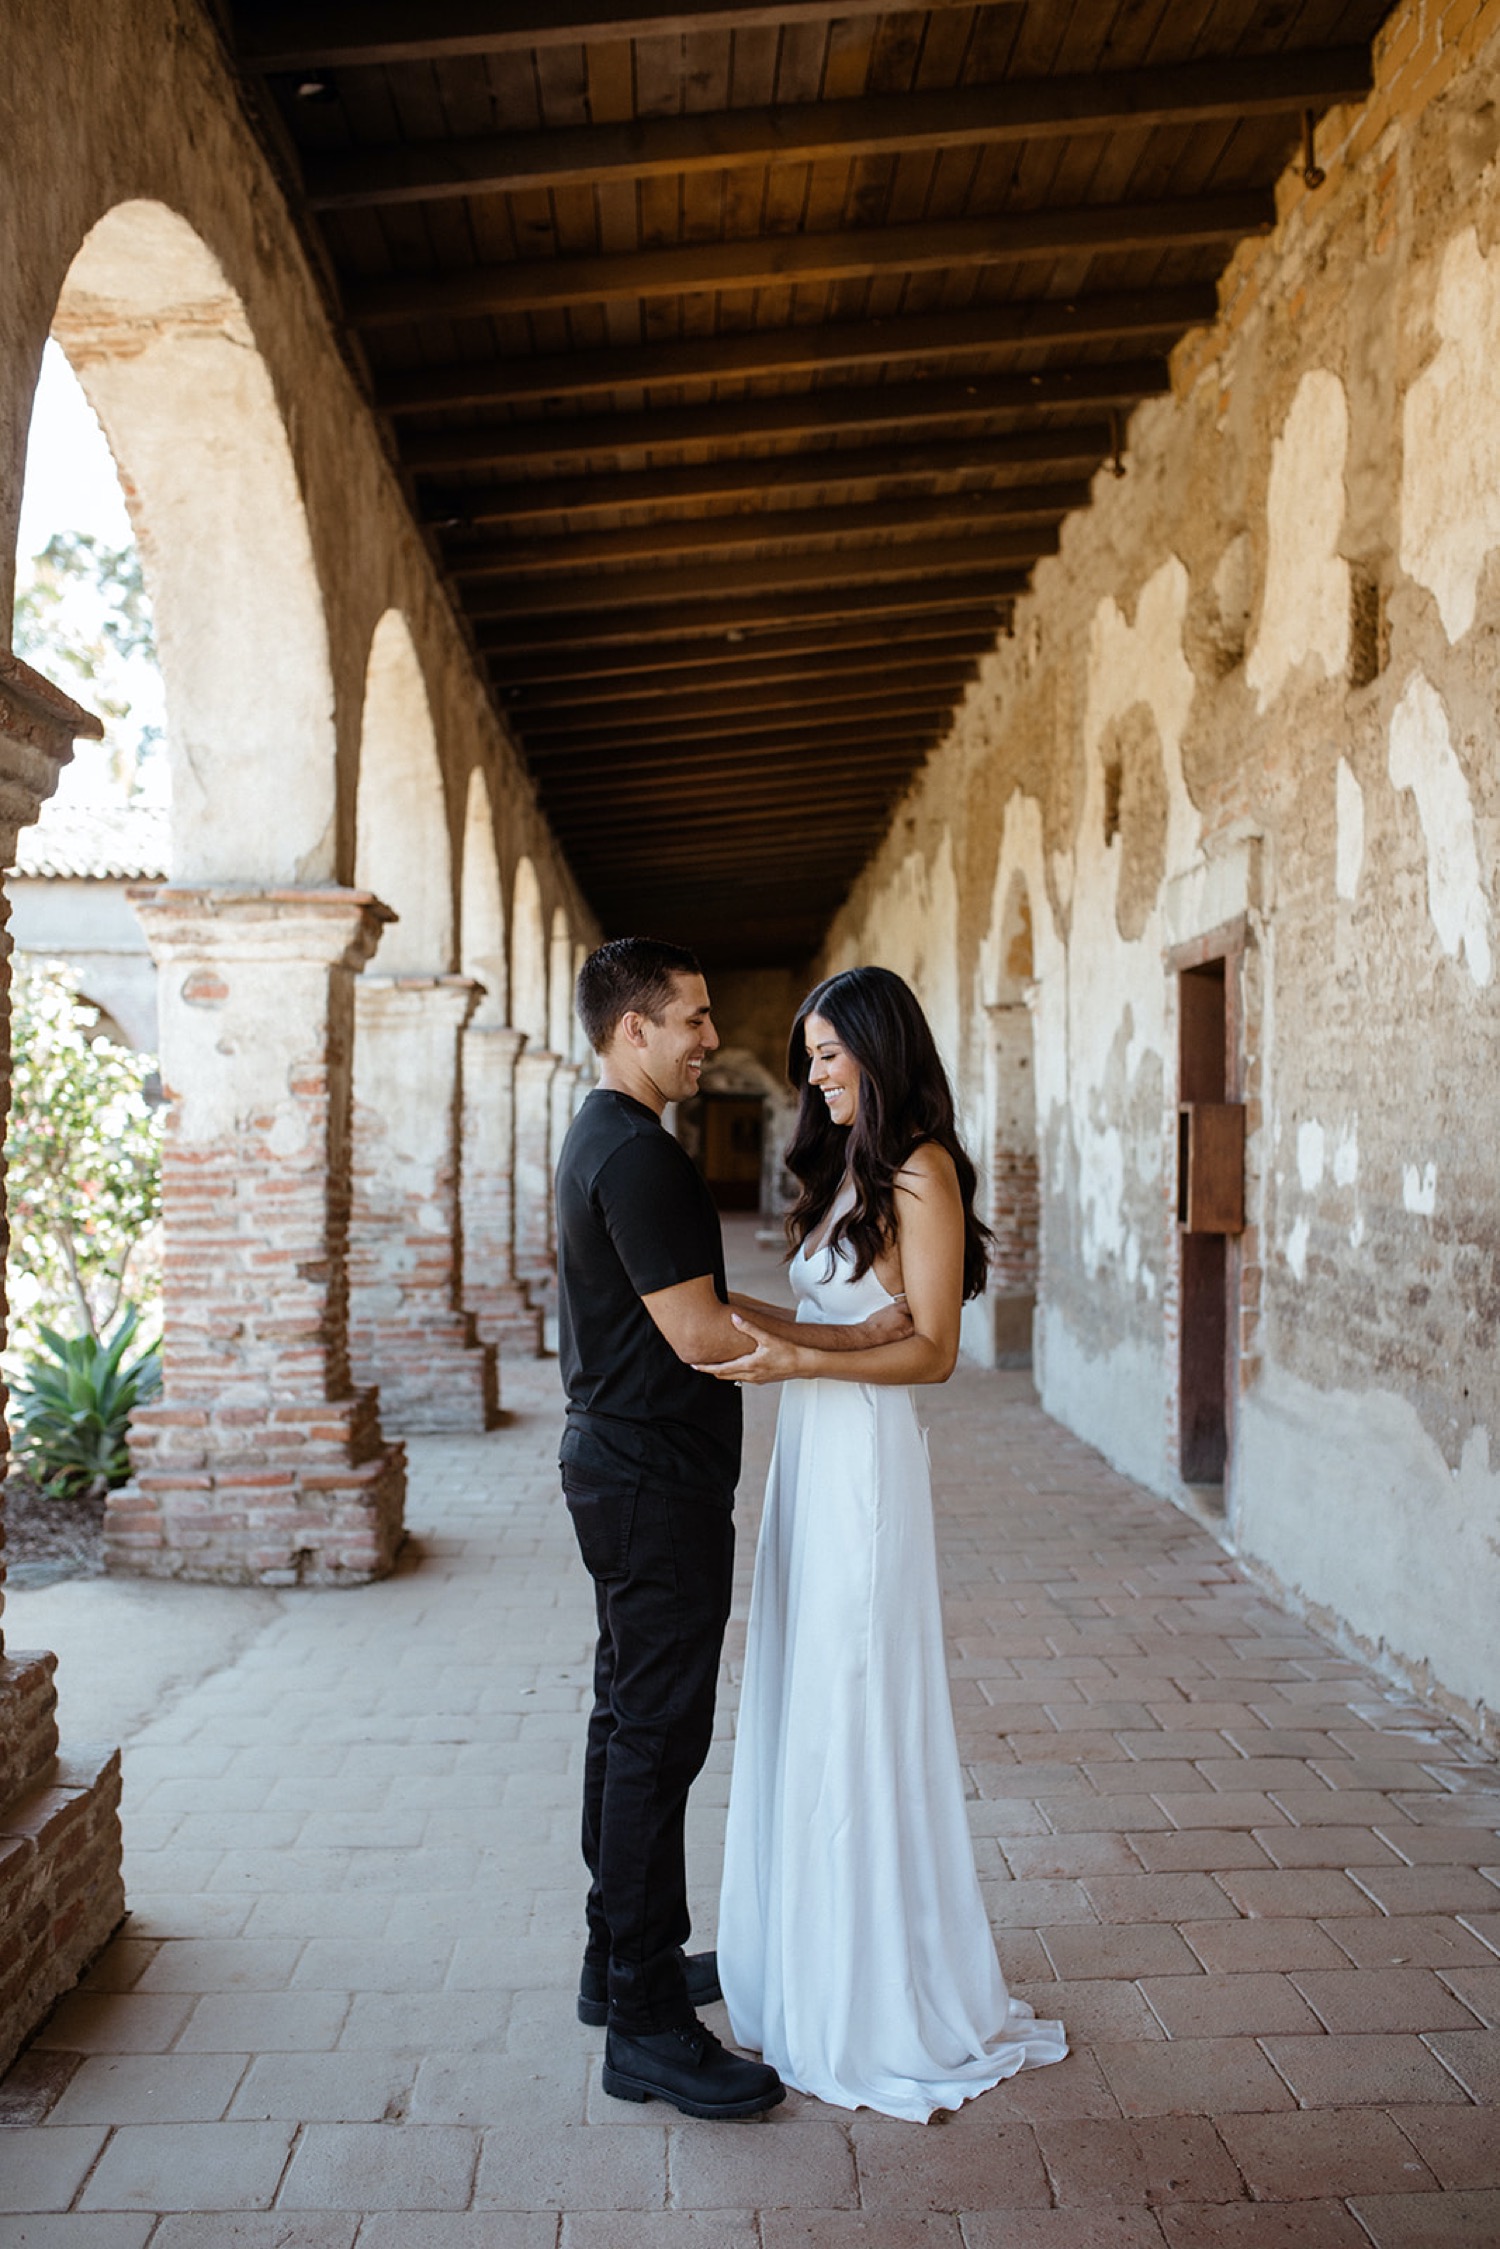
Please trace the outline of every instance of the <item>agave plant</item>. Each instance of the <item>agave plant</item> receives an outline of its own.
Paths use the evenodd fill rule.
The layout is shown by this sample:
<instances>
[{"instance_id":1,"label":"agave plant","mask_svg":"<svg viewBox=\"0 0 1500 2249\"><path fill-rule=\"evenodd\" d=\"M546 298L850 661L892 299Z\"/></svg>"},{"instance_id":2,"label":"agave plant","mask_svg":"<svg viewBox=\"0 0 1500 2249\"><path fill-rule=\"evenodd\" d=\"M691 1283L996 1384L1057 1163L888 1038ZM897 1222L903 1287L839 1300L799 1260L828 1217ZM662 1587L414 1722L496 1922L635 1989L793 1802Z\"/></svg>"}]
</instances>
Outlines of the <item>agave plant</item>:
<instances>
[{"instance_id":1,"label":"agave plant","mask_svg":"<svg viewBox=\"0 0 1500 2249\"><path fill-rule=\"evenodd\" d=\"M16 1454L34 1481L51 1496L62 1499L96 1498L128 1479L126 1434L132 1413L156 1395L161 1381L159 1351L156 1344L127 1363L125 1357L139 1321L135 1308L129 1308L107 1340L87 1334L69 1338L46 1326L37 1330L47 1355L28 1358L23 1379L14 1386Z\"/></svg>"}]
</instances>

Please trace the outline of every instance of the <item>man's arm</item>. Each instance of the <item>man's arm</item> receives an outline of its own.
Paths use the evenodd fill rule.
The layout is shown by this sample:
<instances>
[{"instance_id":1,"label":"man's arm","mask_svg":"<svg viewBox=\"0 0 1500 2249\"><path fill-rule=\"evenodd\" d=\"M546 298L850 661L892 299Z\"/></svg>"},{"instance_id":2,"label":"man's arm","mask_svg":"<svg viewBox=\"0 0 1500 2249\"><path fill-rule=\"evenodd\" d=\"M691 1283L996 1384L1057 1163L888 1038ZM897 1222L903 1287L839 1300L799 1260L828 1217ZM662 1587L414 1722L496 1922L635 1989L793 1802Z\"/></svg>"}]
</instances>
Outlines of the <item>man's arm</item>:
<instances>
[{"instance_id":1,"label":"man's arm","mask_svg":"<svg viewBox=\"0 0 1500 2249\"><path fill-rule=\"evenodd\" d=\"M751 1344L744 1329L737 1325L732 1308L718 1299L711 1274L642 1296L642 1303L674 1353L688 1365L709 1366L744 1357ZM824 1326L781 1317L762 1323L787 1339L819 1352L868 1349L911 1333L911 1322L902 1306L877 1313L871 1320L852 1326Z\"/></svg>"}]
</instances>

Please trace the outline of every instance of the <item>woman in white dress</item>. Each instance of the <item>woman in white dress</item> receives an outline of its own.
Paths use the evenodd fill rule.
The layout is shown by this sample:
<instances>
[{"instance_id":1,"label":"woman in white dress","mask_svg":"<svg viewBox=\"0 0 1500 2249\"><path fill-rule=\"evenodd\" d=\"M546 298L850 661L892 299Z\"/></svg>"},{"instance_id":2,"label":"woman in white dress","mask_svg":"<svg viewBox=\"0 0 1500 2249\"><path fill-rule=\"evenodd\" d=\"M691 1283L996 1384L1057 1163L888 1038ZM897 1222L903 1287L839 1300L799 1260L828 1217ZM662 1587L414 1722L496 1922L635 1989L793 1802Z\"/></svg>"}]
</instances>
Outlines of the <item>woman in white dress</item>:
<instances>
[{"instance_id":1,"label":"woman in white dress","mask_svg":"<svg viewBox=\"0 0 1500 2249\"><path fill-rule=\"evenodd\" d=\"M786 1161L803 1190L789 1221L797 1323L855 1324L904 1295L913 1329L903 1340L839 1353L809 1351L783 1309L735 1298L753 1352L712 1372L726 1380L785 1382L756 1563L729 1810L718 1942L719 1974L736 2038L774 2064L788 2084L835 2104L925 2122L1022 2069L1064 2057L1065 2035L1006 1992L975 1871L946 1669L928 1460L911 1386L945 1381L956 1361L961 1303L985 1286L985 1231L973 1213L975 1173L956 1135L951 1092L921 1007L899 976L861 967L824 981L805 1002L793 1031L788 1069L802 1102Z\"/></svg>"}]
</instances>

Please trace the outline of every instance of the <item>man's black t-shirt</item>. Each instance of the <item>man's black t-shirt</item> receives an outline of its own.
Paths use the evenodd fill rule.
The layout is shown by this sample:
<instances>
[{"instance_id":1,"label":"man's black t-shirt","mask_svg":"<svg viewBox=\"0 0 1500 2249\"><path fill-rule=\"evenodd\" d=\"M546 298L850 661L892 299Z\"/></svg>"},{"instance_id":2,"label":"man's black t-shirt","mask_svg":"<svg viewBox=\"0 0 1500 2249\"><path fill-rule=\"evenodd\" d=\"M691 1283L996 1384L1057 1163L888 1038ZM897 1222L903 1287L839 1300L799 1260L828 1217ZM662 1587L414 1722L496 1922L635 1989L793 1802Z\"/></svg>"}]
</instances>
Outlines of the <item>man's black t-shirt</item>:
<instances>
[{"instance_id":1,"label":"man's black t-shirt","mask_svg":"<svg viewBox=\"0 0 1500 2249\"><path fill-rule=\"evenodd\" d=\"M587 1096L564 1141L556 1174L560 1359L569 1401L560 1462L578 1481L620 1488L646 1486L730 1501L740 1470L742 1411L739 1389L698 1373L676 1356L640 1301L642 1297L709 1273L720 1301L727 1301L720 1224L708 1191L685 1152L648 1107L617 1091L597 1087Z\"/></svg>"}]
</instances>

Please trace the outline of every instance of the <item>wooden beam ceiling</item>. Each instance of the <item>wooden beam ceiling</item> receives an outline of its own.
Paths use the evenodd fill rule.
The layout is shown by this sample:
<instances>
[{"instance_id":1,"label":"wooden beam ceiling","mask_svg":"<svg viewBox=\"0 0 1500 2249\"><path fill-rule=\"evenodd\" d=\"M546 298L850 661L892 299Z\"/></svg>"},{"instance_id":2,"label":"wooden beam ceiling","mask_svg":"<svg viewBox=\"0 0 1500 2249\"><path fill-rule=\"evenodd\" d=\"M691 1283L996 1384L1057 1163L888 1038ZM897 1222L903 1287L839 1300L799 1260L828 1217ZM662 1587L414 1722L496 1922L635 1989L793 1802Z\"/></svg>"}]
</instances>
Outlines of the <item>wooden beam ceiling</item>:
<instances>
[{"instance_id":1,"label":"wooden beam ceiling","mask_svg":"<svg viewBox=\"0 0 1500 2249\"><path fill-rule=\"evenodd\" d=\"M942 423L1018 417L1071 409L1126 408L1167 389L1166 362L1148 359L1007 375L975 375L966 380L829 388L782 397L754 398L704 406L483 424L411 437L402 452L413 472L449 472L466 469L564 465L581 461L674 451L697 446L737 446L807 438L819 441L903 430L926 431Z\"/></svg>"},{"instance_id":2,"label":"wooden beam ceiling","mask_svg":"<svg viewBox=\"0 0 1500 2249\"><path fill-rule=\"evenodd\" d=\"M1196 284L1135 292L1102 292L1067 302L1030 301L960 312L780 327L706 338L687 336L640 346L542 354L523 360L480 359L404 370L381 381L376 395L384 411L407 416L470 406L506 407L596 397L620 391L786 376L816 377L855 369L881 376L887 368L919 362L959 361L1017 350L1170 338L1215 316L1215 290Z\"/></svg>"},{"instance_id":3,"label":"wooden beam ceiling","mask_svg":"<svg viewBox=\"0 0 1500 2249\"><path fill-rule=\"evenodd\" d=\"M365 328L784 286L823 284L994 266L1048 265L1060 259L1211 245L1225 251L1243 237L1267 233L1274 221L1274 198L1260 190L1153 202L1049 208L946 222L806 234L767 234L736 240L475 266L441 274L349 282L343 296L353 324Z\"/></svg>"},{"instance_id":4,"label":"wooden beam ceiling","mask_svg":"<svg viewBox=\"0 0 1500 2249\"><path fill-rule=\"evenodd\" d=\"M833 486L850 494L867 487L978 473L992 476L1034 468L1095 467L1111 446L1109 426L1092 423L977 436L968 439L766 457L728 457L700 466L541 479L517 479L494 485L428 489L422 496L423 520L441 525L504 523L521 530L560 518L738 502ZM1021 493L1033 488L1018 483L1012 488Z\"/></svg>"},{"instance_id":5,"label":"wooden beam ceiling","mask_svg":"<svg viewBox=\"0 0 1500 2249\"><path fill-rule=\"evenodd\" d=\"M305 168L309 200L314 209L340 209L494 195L767 165L1048 141L1124 129L1288 113L1362 95L1370 86L1370 59L1363 49L1338 49L1309 55L1271 56L1251 64L1213 61L1162 70L1045 78L860 99L699 113L528 133L511 133L330 154Z\"/></svg>"},{"instance_id":6,"label":"wooden beam ceiling","mask_svg":"<svg viewBox=\"0 0 1500 2249\"><path fill-rule=\"evenodd\" d=\"M1167 354L1188 328L1216 317L1216 278L1235 243L1272 225L1275 183L1308 114L1363 95L1383 0L1284 0L1272 11L1215 0L1144 10L1129 0L946 0L904 11L883 0L706 0L681 12L610 0L212 0L229 19L248 93L330 288L411 502L548 816L603 919L669 928L719 960L794 959L808 951L971 682L1064 522L1129 469L1129 413L1169 387Z\"/></svg>"}]
</instances>

